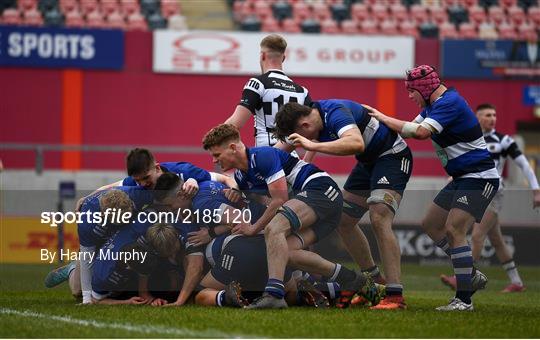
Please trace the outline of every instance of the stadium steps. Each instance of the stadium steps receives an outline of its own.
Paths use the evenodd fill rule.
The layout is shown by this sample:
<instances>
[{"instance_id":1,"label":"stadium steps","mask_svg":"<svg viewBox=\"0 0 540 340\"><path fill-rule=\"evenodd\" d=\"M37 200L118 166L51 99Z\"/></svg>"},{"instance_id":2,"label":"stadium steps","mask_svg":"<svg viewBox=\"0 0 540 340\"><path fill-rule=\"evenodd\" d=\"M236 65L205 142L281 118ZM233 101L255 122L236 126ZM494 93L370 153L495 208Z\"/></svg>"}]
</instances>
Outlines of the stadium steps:
<instances>
[{"instance_id":1,"label":"stadium steps","mask_svg":"<svg viewBox=\"0 0 540 340\"><path fill-rule=\"evenodd\" d=\"M217 30L234 30L234 25L226 1L222 0L206 0L202 1L186 0L180 0L183 15L187 18L187 24L190 29Z\"/></svg>"}]
</instances>

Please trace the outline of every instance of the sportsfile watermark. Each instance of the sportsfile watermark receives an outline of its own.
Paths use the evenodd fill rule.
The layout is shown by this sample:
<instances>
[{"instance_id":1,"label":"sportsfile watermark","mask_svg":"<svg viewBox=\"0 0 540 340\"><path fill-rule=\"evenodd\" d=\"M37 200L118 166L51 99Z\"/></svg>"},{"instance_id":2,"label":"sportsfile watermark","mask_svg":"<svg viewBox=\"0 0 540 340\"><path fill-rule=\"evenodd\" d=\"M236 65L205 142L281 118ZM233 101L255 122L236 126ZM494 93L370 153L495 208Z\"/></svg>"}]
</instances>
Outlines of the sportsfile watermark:
<instances>
[{"instance_id":1,"label":"sportsfile watermark","mask_svg":"<svg viewBox=\"0 0 540 340\"><path fill-rule=\"evenodd\" d=\"M178 209L175 211L144 211L136 213L128 212L113 208L109 208L104 211L94 212L90 211L80 212L58 212L50 211L42 212L40 222L51 227L56 227L64 223L70 224L75 223L80 224L85 223L102 226L105 226L110 224L119 225L131 223L171 223L175 224L180 223L210 224L231 223L235 224L240 223L249 223L251 219L251 211L248 209L204 209L200 210L184 209Z\"/></svg>"}]
</instances>

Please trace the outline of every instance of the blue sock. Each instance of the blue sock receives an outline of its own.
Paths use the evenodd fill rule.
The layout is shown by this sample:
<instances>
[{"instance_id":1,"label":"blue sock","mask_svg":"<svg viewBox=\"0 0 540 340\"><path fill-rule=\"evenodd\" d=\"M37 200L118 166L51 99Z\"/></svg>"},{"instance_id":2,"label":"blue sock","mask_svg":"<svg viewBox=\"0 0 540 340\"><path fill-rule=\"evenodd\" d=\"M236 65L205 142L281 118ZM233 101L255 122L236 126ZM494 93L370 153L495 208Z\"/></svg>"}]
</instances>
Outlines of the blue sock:
<instances>
[{"instance_id":1,"label":"blue sock","mask_svg":"<svg viewBox=\"0 0 540 340\"><path fill-rule=\"evenodd\" d=\"M403 294L403 285L401 284L386 284L386 295L389 296L402 296Z\"/></svg>"},{"instance_id":2,"label":"blue sock","mask_svg":"<svg viewBox=\"0 0 540 340\"><path fill-rule=\"evenodd\" d=\"M437 242L436 241L436 246L440 248L450 257L451 257L451 251L449 243L447 237L445 237Z\"/></svg>"},{"instance_id":3,"label":"blue sock","mask_svg":"<svg viewBox=\"0 0 540 340\"><path fill-rule=\"evenodd\" d=\"M284 283L281 280L275 279L270 278L267 283L267 284L265 288L265 292L268 293L273 296L280 299L284 297L285 295Z\"/></svg>"},{"instance_id":4,"label":"blue sock","mask_svg":"<svg viewBox=\"0 0 540 340\"><path fill-rule=\"evenodd\" d=\"M472 276L473 260L470 246L465 246L459 247L451 250L451 258L453 266L457 284L456 297L468 304L472 303L471 302L472 290L471 282Z\"/></svg>"}]
</instances>

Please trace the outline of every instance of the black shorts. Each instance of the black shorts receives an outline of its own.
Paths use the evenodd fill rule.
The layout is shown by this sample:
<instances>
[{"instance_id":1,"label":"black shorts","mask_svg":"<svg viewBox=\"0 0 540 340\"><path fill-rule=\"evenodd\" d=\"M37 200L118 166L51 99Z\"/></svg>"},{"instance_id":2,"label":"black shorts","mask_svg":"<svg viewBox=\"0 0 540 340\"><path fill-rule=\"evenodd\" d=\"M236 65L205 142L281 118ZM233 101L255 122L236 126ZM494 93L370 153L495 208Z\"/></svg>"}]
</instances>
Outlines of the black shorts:
<instances>
[{"instance_id":1,"label":"black shorts","mask_svg":"<svg viewBox=\"0 0 540 340\"><path fill-rule=\"evenodd\" d=\"M297 199L305 203L315 211L318 219L310 228L315 232L318 242L329 235L339 224L343 206L343 196L339 187L331 177L327 176L322 176L310 180L301 190L294 193L293 199Z\"/></svg>"},{"instance_id":2,"label":"black shorts","mask_svg":"<svg viewBox=\"0 0 540 340\"><path fill-rule=\"evenodd\" d=\"M402 196L411 175L413 166L413 157L409 147L396 154L389 154L378 158L374 161L369 163L364 163L358 162L351 172L344 186L344 190L363 197L368 197L371 191L378 189L389 189L397 192Z\"/></svg>"},{"instance_id":3,"label":"black shorts","mask_svg":"<svg viewBox=\"0 0 540 340\"><path fill-rule=\"evenodd\" d=\"M249 292L263 292L266 286L268 279L268 273L266 247L264 235L256 235L251 237L239 236L232 238L225 246L211 271L213 277L218 281L225 285L229 284L230 282L235 281L239 283L244 291Z\"/></svg>"},{"instance_id":4,"label":"black shorts","mask_svg":"<svg viewBox=\"0 0 540 340\"><path fill-rule=\"evenodd\" d=\"M442 208L448 211L453 208L457 208L465 211L471 214L475 219L477 223L480 223L485 211L496 194L499 186L499 179L458 178L446 185L435 198L433 202Z\"/></svg>"}]
</instances>

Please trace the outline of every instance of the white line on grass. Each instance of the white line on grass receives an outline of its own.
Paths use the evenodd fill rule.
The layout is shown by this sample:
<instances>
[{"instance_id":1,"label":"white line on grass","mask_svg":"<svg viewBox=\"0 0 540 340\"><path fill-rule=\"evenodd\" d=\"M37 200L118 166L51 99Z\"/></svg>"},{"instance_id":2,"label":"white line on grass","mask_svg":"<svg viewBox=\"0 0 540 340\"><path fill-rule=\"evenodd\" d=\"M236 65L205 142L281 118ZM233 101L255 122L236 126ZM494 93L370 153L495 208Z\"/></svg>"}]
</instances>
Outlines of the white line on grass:
<instances>
[{"instance_id":1,"label":"white line on grass","mask_svg":"<svg viewBox=\"0 0 540 340\"><path fill-rule=\"evenodd\" d=\"M253 338L252 336L238 335L226 333L216 330L202 330L200 331L182 328L167 327L163 326L145 325L141 324L137 325L122 323L108 323L89 319L85 320L72 318L68 316L50 315L27 310L17 310L6 308L0 308L0 314L16 315L17 316L42 319L51 320L89 327L104 329L115 329L152 335L170 335L178 337L226 338L245 338L243 337Z\"/></svg>"}]
</instances>

